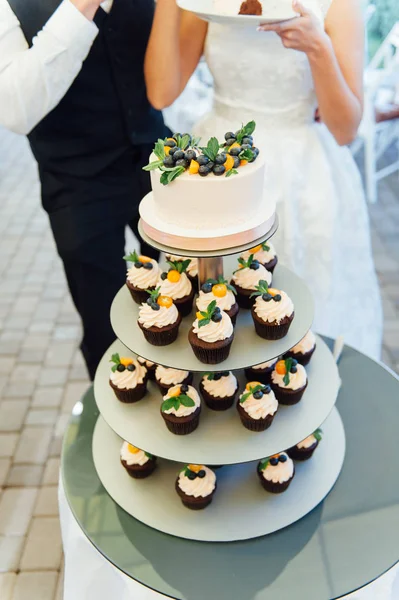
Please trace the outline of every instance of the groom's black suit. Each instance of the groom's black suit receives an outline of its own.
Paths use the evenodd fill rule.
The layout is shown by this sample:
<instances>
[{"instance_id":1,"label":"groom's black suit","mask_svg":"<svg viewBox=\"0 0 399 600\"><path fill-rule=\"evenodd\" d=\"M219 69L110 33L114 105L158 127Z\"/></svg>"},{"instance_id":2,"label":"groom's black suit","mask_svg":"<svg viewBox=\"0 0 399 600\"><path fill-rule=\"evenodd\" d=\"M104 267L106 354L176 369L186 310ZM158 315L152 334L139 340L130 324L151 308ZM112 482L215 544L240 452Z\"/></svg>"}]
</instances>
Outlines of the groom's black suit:
<instances>
[{"instance_id":1,"label":"groom's black suit","mask_svg":"<svg viewBox=\"0 0 399 600\"><path fill-rule=\"evenodd\" d=\"M39 165L43 205L49 216L58 251L63 261L71 294L83 321L84 335L81 348L92 377L99 360L114 338L109 319L109 310L113 298L125 280L124 249L124 228L129 224L137 235L138 205L141 199L150 189L149 177L141 168L148 160L153 141L166 134L161 113L153 109L147 100L143 70L144 57L154 13L154 0L116 0L109 15L100 8L94 19L100 31L80 73L61 102L29 135L30 144ZM29 44L60 4L60 0L7 0L19 19L25 36ZM154 256L154 251L145 246L141 251Z\"/></svg>"}]
</instances>

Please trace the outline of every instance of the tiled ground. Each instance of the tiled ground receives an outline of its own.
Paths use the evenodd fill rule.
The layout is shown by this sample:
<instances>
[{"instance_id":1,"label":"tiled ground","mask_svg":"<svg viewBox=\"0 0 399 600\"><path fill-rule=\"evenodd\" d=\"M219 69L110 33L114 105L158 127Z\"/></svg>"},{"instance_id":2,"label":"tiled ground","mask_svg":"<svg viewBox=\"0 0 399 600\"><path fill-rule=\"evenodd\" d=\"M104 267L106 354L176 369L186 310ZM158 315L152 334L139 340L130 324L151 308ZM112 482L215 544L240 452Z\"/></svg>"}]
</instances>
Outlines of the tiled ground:
<instances>
[{"instance_id":1,"label":"tiled ground","mask_svg":"<svg viewBox=\"0 0 399 600\"><path fill-rule=\"evenodd\" d=\"M46 216L40 206L36 167L24 139L0 129L0 461L0 600L62 600L62 550L57 514L57 485L61 442L71 408L88 386L87 376L77 347L80 334L79 321L68 296L60 261L56 255ZM371 209L375 258L383 292L386 322L384 353L384 361L399 372L399 214L398 179L394 176L382 184L379 204Z\"/></svg>"}]
</instances>

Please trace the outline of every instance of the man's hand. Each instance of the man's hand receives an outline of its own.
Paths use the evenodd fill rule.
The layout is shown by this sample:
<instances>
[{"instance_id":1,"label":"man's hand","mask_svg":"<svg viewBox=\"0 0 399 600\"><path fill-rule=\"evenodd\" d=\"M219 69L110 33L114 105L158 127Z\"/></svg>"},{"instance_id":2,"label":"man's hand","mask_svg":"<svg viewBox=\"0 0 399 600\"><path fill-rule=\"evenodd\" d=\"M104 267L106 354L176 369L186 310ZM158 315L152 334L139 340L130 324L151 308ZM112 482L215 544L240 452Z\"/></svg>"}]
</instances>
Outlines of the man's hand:
<instances>
[{"instance_id":1,"label":"man's hand","mask_svg":"<svg viewBox=\"0 0 399 600\"><path fill-rule=\"evenodd\" d=\"M89 20L93 20L96 13L99 7L103 0L70 0L73 5Z\"/></svg>"}]
</instances>

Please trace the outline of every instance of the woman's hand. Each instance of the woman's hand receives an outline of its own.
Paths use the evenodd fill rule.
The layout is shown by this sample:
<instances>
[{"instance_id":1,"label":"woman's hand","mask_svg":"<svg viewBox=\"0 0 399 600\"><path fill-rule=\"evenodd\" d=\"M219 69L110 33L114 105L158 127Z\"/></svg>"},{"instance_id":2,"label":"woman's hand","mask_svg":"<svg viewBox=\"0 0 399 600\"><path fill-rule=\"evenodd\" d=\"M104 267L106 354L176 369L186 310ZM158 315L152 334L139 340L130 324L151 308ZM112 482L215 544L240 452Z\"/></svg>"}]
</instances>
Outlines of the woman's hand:
<instances>
[{"instance_id":1,"label":"woman's hand","mask_svg":"<svg viewBox=\"0 0 399 600\"><path fill-rule=\"evenodd\" d=\"M330 40L324 29L323 24L312 11L304 7L298 0L293 0L293 8L295 12L299 13L299 17L278 23L260 25L259 31L275 31L280 37L284 46L287 48L298 50L310 55L318 53L323 46L330 45Z\"/></svg>"}]
</instances>

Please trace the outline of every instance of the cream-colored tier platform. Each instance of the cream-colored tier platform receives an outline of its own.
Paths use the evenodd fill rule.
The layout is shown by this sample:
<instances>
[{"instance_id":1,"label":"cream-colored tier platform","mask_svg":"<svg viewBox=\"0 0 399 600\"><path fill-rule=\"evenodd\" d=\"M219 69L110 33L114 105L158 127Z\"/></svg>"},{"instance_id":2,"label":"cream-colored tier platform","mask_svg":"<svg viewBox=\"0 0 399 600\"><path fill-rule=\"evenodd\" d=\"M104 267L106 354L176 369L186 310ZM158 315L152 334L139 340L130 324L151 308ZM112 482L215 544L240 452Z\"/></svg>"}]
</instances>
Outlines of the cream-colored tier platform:
<instances>
[{"instance_id":1,"label":"cream-colored tier platform","mask_svg":"<svg viewBox=\"0 0 399 600\"><path fill-rule=\"evenodd\" d=\"M100 480L109 494L124 510L135 518L153 528L174 536L201 541L226 542L255 538L268 534L288 526L303 517L318 505L327 495L336 481L342 468L345 452L345 434L339 413L335 409L323 426L323 439L310 461L295 464L296 474L287 491L279 495L270 494L263 489L258 479L257 462L220 468L215 471L218 485L212 504L202 511L191 511L183 506L175 490L175 481L181 465L160 459L156 471L145 480L133 480L121 465L119 455L122 441L100 417L95 428L93 439L93 458Z\"/></svg>"},{"instance_id":2,"label":"cream-colored tier platform","mask_svg":"<svg viewBox=\"0 0 399 600\"><path fill-rule=\"evenodd\" d=\"M119 341L115 342L101 361L95 380L95 399L102 416L108 424L119 436L142 449L161 457L171 460L197 464L232 464L252 461L268 455L274 454L294 445L307 437L328 417L335 404L340 384L338 369L331 353L321 338L317 337L317 347L310 364L306 367L309 381L308 386L301 401L295 406L280 406L271 427L264 432L254 433L243 427L235 406L227 411L220 412L212 411L203 403L199 426L195 432L185 436L177 436L168 431L160 413L162 395L155 383L149 382L147 395L139 402L132 404L124 404L118 400L109 384L110 365L109 360L113 353L118 352L121 356L129 354ZM242 392L247 381L243 371L235 371L238 381ZM194 378L194 388L199 389L200 375Z\"/></svg>"}]
</instances>

